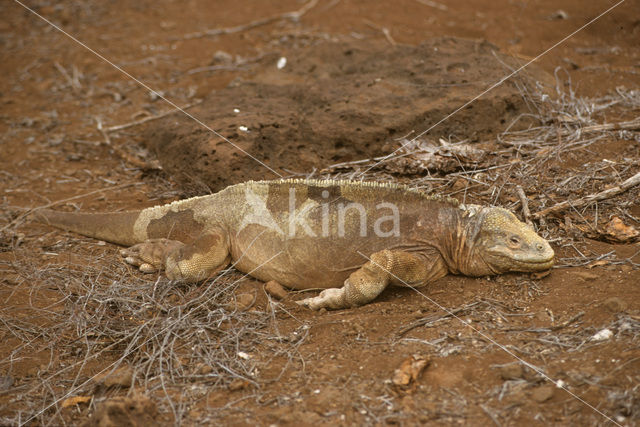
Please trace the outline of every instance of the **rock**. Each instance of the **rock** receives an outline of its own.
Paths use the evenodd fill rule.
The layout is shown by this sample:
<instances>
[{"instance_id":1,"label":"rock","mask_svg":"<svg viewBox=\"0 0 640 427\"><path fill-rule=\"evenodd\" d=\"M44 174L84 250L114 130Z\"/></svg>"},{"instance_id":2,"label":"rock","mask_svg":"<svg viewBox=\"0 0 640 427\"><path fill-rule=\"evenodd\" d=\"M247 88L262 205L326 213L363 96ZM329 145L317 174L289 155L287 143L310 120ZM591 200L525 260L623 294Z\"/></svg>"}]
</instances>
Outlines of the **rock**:
<instances>
[{"instance_id":1,"label":"rock","mask_svg":"<svg viewBox=\"0 0 640 427\"><path fill-rule=\"evenodd\" d=\"M233 56L225 51L219 50L214 53L212 62L218 64L231 64L233 61Z\"/></svg>"},{"instance_id":2,"label":"rock","mask_svg":"<svg viewBox=\"0 0 640 427\"><path fill-rule=\"evenodd\" d=\"M625 311L627 307L627 303L618 297L611 297L603 302L603 306L612 313L617 313Z\"/></svg>"},{"instance_id":3,"label":"rock","mask_svg":"<svg viewBox=\"0 0 640 427\"><path fill-rule=\"evenodd\" d=\"M285 298L289 294L282 285L277 282L272 280L265 284L265 290L268 294L276 299L280 300Z\"/></svg>"},{"instance_id":4,"label":"rock","mask_svg":"<svg viewBox=\"0 0 640 427\"><path fill-rule=\"evenodd\" d=\"M118 368L112 372L110 369L102 373L95 376L93 380L96 384L105 386L107 388L116 386L125 387L130 387L132 382L133 376L133 370L127 364Z\"/></svg>"},{"instance_id":5,"label":"rock","mask_svg":"<svg viewBox=\"0 0 640 427\"><path fill-rule=\"evenodd\" d=\"M504 381L519 379L523 377L523 373L522 365L518 363L515 363L500 367L500 376Z\"/></svg>"},{"instance_id":6,"label":"rock","mask_svg":"<svg viewBox=\"0 0 640 427\"><path fill-rule=\"evenodd\" d=\"M116 427L120 426L139 427L143 427L156 424L154 421L157 416L157 411L155 403L145 396L141 395L135 395L131 397L118 397L110 399L98 404L96 411L86 422L81 425L84 427Z\"/></svg>"},{"instance_id":7,"label":"rock","mask_svg":"<svg viewBox=\"0 0 640 427\"><path fill-rule=\"evenodd\" d=\"M569 17L568 13L563 10L559 9L547 17L548 20L565 20L569 18Z\"/></svg>"},{"instance_id":8,"label":"rock","mask_svg":"<svg viewBox=\"0 0 640 427\"><path fill-rule=\"evenodd\" d=\"M592 336L591 339L593 341L605 341L609 339L613 336L613 332L610 329L606 328L601 330Z\"/></svg>"},{"instance_id":9,"label":"rock","mask_svg":"<svg viewBox=\"0 0 640 427\"><path fill-rule=\"evenodd\" d=\"M539 403L545 402L549 400L553 397L555 390L554 386L548 385L545 385L538 387L532 391L531 395L531 399Z\"/></svg>"},{"instance_id":10,"label":"rock","mask_svg":"<svg viewBox=\"0 0 640 427\"><path fill-rule=\"evenodd\" d=\"M618 216L613 216L607 225L605 229L605 237L610 241L616 243L624 243L631 242L635 240L640 236L640 232L634 226L625 224Z\"/></svg>"}]
</instances>

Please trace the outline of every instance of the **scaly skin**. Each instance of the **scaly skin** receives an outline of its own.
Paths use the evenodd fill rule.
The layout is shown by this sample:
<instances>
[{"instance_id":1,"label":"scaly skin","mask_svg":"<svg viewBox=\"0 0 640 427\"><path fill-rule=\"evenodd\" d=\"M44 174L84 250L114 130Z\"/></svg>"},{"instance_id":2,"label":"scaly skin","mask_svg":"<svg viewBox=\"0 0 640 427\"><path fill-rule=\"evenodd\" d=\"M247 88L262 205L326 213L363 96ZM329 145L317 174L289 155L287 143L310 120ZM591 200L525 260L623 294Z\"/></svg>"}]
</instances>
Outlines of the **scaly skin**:
<instances>
[{"instance_id":1,"label":"scaly skin","mask_svg":"<svg viewBox=\"0 0 640 427\"><path fill-rule=\"evenodd\" d=\"M229 187L216 194L188 199L139 211L108 214L65 213L47 210L35 213L39 221L84 235L130 247L121 251L126 261L144 272L164 271L169 279L196 283L208 278L231 263L239 270L264 281L275 280L293 289L326 288L319 296L298 302L313 309L338 309L363 305L375 299L389 284L419 287L432 282L450 273L477 276L497 274L513 271L530 272L548 269L553 265L554 253L549 244L507 210L494 207L464 206L451 199L426 195L418 191L395 185L344 181L282 180L243 183Z\"/></svg>"}]
</instances>

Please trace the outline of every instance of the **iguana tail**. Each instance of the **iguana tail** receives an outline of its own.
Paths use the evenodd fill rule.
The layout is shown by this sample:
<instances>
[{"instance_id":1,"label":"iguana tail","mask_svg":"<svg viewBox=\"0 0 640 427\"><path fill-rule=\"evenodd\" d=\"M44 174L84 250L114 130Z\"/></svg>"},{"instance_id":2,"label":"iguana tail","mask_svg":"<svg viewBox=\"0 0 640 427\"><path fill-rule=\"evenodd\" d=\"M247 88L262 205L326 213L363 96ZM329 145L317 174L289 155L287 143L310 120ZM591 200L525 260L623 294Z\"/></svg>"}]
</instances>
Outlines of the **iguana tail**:
<instances>
[{"instance_id":1,"label":"iguana tail","mask_svg":"<svg viewBox=\"0 0 640 427\"><path fill-rule=\"evenodd\" d=\"M130 246L141 242L134 236L134 226L142 211L103 213L75 213L41 209L31 213L31 217L39 222L53 226L57 228L105 241L125 246Z\"/></svg>"}]
</instances>

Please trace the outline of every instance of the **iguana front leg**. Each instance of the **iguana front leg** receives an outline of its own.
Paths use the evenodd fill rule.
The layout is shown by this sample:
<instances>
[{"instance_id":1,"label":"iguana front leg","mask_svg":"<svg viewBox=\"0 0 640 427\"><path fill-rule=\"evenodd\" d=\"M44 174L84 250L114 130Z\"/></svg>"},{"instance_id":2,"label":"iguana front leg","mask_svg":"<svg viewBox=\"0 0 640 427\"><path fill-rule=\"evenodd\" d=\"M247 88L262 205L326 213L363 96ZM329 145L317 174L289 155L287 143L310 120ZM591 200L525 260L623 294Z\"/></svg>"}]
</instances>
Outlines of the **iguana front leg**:
<instances>
[{"instance_id":1,"label":"iguana front leg","mask_svg":"<svg viewBox=\"0 0 640 427\"><path fill-rule=\"evenodd\" d=\"M315 310L322 308L333 309L340 309L363 305L373 300L390 284L401 285L420 286L437 279L447 274L447 270L441 256L435 253L431 256L394 250L385 250L372 254L369 261L349 276L342 288L332 288L322 291L319 296L298 301L298 304L303 305Z\"/></svg>"},{"instance_id":2,"label":"iguana front leg","mask_svg":"<svg viewBox=\"0 0 640 427\"><path fill-rule=\"evenodd\" d=\"M163 270L169 279L190 282L198 282L206 279L229 264L230 258L228 242L223 233L205 233L192 243L186 244L179 241L164 239L151 239L135 245L120 252L128 263L138 267L143 272L148 273Z\"/></svg>"}]
</instances>

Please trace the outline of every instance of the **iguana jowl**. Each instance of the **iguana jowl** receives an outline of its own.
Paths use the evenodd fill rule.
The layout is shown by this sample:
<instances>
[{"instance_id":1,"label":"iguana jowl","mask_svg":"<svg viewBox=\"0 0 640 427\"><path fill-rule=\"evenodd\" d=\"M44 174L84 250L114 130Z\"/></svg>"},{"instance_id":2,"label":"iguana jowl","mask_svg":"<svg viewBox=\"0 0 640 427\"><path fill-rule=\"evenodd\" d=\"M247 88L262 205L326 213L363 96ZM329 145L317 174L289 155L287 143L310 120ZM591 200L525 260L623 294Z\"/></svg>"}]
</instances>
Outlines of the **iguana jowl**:
<instances>
[{"instance_id":1,"label":"iguana jowl","mask_svg":"<svg viewBox=\"0 0 640 427\"><path fill-rule=\"evenodd\" d=\"M526 272L546 270L553 265L554 252L547 242L507 210L495 207L465 206L452 199L428 195L399 185L349 181L281 180L243 183L229 187L215 194L192 198L134 212L108 213L70 213L47 210L37 212L37 218L42 222L87 236L130 247L121 251L126 261L144 272L164 271L169 279L192 282L203 281L231 263L239 270L264 281L274 280L293 289L326 288L319 296L300 301L312 309L326 308L337 309L363 305L375 299L388 284L423 286L449 273L480 276L516 271Z\"/></svg>"}]
</instances>

